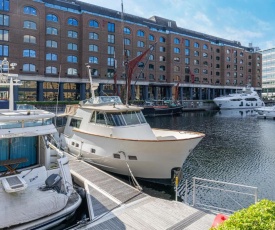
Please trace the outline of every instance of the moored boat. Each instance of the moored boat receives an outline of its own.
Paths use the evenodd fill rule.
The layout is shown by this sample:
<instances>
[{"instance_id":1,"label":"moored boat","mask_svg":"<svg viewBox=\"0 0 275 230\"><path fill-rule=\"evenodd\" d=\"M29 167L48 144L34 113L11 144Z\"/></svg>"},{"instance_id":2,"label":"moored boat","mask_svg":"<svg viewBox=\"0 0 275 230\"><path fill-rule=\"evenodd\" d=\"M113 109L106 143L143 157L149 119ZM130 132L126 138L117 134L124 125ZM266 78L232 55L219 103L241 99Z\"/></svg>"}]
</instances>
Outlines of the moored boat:
<instances>
[{"instance_id":1,"label":"moored boat","mask_svg":"<svg viewBox=\"0 0 275 230\"><path fill-rule=\"evenodd\" d=\"M275 119L275 106L268 106L264 107L256 108L255 110L257 113L259 118L268 118Z\"/></svg>"},{"instance_id":2,"label":"moored boat","mask_svg":"<svg viewBox=\"0 0 275 230\"><path fill-rule=\"evenodd\" d=\"M255 88L251 87L248 86L244 88L243 87L242 91L224 96L217 97L213 100L216 105L221 109L251 109L261 107L265 105L263 101L261 99L258 94L254 89Z\"/></svg>"},{"instance_id":3,"label":"moored boat","mask_svg":"<svg viewBox=\"0 0 275 230\"><path fill-rule=\"evenodd\" d=\"M60 223L74 213L81 203L81 198L74 188L66 155L58 148L58 144L53 137L58 133L52 122L54 114L43 110L26 110L22 109L18 110L14 109L13 96L13 85L20 85L17 75L11 74L7 71L9 64L7 60L3 60L1 67L1 86L9 86L9 109L0 109L0 201L1 205L0 214L0 229L48 229Z\"/></svg>"}]
</instances>

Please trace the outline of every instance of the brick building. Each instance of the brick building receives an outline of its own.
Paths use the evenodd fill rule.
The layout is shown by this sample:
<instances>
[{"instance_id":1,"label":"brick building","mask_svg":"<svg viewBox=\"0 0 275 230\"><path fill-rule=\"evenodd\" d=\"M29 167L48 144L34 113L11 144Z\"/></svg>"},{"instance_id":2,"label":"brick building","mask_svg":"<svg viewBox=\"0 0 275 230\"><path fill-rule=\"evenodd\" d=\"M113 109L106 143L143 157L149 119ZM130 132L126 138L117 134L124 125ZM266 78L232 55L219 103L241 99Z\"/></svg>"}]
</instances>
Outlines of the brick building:
<instances>
[{"instance_id":1,"label":"brick building","mask_svg":"<svg viewBox=\"0 0 275 230\"><path fill-rule=\"evenodd\" d=\"M7 57L10 62L14 62L18 64L14 73L18 73L23 85L15 90L15 96L17 100L53 100L59 95L59 100L75 100L88 98L90 86L87 70L87 62L90 66L94 82L100 83L98 94L112 94L114 90L114 75L115 69L117 74L117 87L120 95L125 91L125 75L123 64L125 60L124 48L130 60L143 52L151 45L155 45L146 58L142 60L132 77L131 88L131 98L146 99L153 98L157 99L174 97L177 92L179 99L212 99L217 96L234 91L250 83L257 91L261 91L262 54L249 47L243 46L238 42L212 36L178 27L175 21L154 16L148 19L125 13L122 20L121 12L74 0L0 0L0 25L1 29L0 42L0 56Z\"/></svg>"}]
</instances>

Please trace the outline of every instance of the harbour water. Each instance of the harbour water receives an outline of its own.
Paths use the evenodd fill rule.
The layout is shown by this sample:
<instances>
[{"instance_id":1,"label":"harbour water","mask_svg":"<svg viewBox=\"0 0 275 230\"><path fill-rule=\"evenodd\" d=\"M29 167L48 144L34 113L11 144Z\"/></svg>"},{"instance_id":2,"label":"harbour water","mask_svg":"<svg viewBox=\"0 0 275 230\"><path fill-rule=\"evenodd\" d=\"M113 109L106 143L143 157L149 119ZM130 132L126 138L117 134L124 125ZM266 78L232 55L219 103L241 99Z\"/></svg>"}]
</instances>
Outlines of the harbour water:
<instances>
[{"instance_id":1,"label":"harbour water","mask_svg":"<svg viewBox=\"0 0 275 230\"><path fill-rule=\"evenodd\" d=\"M147 118L148 123L153 127L180 130L190 130L206 133L205 137L194 150L183 165L183 178L181 188L179 194L184 200L185 186L186 179L188 182L188 189L192 188L192 177L196 177L258 187L258 199L265 199L275 200L275 143L274 139L275 133L275 121L259 119L253 110L227 110L224 111L186 112L179 116L169 117L170 116L162 117ZM156 196L162 197L166 199L174 199L175 193L173 189L165 188L147 183L143 184L144 191ZM246 206L244 203L244 206L238 205L231 208L236 210ZM232 202L228 202L225 206L232 206ZM203 195L208 196L208 192ZM254 202L250 198L249 202ZM189 195L189 203L191 203L190 199Z\"/></svg>"}]
</instances>

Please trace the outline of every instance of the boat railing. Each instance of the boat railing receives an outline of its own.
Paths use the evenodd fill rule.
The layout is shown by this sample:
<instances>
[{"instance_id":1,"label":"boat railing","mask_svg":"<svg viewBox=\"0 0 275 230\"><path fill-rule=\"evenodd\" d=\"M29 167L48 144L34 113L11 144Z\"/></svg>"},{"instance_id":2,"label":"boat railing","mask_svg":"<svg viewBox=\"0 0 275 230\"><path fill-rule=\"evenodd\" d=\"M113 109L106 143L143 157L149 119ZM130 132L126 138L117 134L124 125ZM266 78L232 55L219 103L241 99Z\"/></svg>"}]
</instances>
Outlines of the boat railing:
<instances>
[{"instance_id":1,"label":"boat railing","mask_svg":"<svg viewBox=\"0 0 275 230\"><path fill-rule=\"evenodd\" d=\"M245 208L258 201L258 188L256 187L239 184L205 179L194 177L191 185L191 189L188 193L188 181L186 180L185 186L184 196L182 197L185 203L191 200L191 205L197 208L208 210L214 212L221 212L226 214L230 214L240 209Z\"/></svg>"}]
</instances>

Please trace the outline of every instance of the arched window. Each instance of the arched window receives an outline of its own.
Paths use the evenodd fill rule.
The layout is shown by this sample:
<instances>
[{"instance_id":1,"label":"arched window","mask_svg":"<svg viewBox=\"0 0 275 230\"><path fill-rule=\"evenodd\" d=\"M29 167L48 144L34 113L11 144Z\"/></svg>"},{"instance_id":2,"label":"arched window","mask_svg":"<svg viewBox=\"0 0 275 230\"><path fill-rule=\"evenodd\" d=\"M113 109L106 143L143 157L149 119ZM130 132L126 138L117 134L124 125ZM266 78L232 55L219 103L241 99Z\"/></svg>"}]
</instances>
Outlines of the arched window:
<instances>
[{"instance_id":1,"label":"arched window","mask_svg":"<svg viewBox=\"0 0 275 230\"><path fill-rule=\"evenodd\" d=\"M94 56L90 56L92 57L89 57L89 63L98 64L98 58Z\"/></svg>"},{"instance_id":2,"label":"arched window","mask_svg":"<svg viewBox=\"0 0 275 230\"><path fill-rule=\"evenodd\" d=\"M154 70L154 65L153 64L149 64L149 70Z\"/></svg>"},{"instance_id":3,"label":"arched window","mask_svg":"<svg viewBox=\"0 0 275 230\"><path fill-rule=\"evenodd\" d=\"M68 43L68 50L76 50L74 51L78 50L78 45L74 43Z\"/></svg>"},{"instance_id":4,"label":"arched window","mask_svg":"<svg viewBox=\"0 0 275 230\"><path fill-rule=\"evenodd\" d=\"M226 76L229 77L230 77L230 72L227 72Z\"/></svg>"},{"instance_id":5,"label":"arched window","mask_svg":"<svg viewBox=\"0 0 275 230\"><path fill-rule=\"evenodd\" d=\"M203 69L203 73L206 74L208 74L208 70L207 69Z\"/></svg>"},{"instance_id":6,"label":"arched window","mask_svg":"<svg viewBox=\"0 0 275 230\"><path fill-rule=\"evenodd\" d=\"M231 60L230 57L226 57L226 61L230 61Z\"/></svg>"},{"instance_id":7,"label":"arched window","mask_svg":"<svg viewBox=\"0 0 275 230\"><path fill-rule=\"evenodd\" d=\"M153 61L151 60L154 60L154 55L150 54L149 59L149 60Z\"/></svg>"},{"instance_id":8,"label":"arched window","mask_svg":"<svg viewBox=\"0 0 275 230\"><path fill-rule=\"evenodd\" d=\"M36 37L29 35L24 35L24 40L23 41L27 43L31 43L36 44Z\"/></svg>"},{"instance_id":9,"label":"arched window","mask_svg":"<svg viewBox=\"0 0 275 230\"><path fill-rule=\"evenodd\" d=\"M154 41L155 39L154 35L150 34L149 35L149 39L150 41Z\"/></svg>"},{"instance_id":10,"label":"arched window","mask_svg":"<svg viewBox=\"0 0 275 230\"><path fill-rule=\"evenodd\" d=\"M47 53L46 56L46 60L53 61L57 61L57 55L52 53Z\"/></svg>"},{"instance_id":11,"label":"arched window","mask_svg":"<svg viewBox=\"0 0 275 230\"><path fill-rule=\"evenodd\" d=\"M137 44L138 47L145 47L145 43L142 41L138 41Z\"/></svg>"},{"instance_id":12,"label":"arched window","mask_svg":"<svg viewBox=\"0 0 275 230\"><path fill-rule=\"evenodd\" d=\"M159 39L159 40L161 43L165 43L165 38L161 36Z\"/></svg>"},{"instance_id":13,"label":"arched window","mask_svg":"<svg viewBox=\"0 0 275 230\"><path fill-rule=\"evenodd\" d=\"M204 58L208 57L208 54L207 53L203 53L203 57L206 57Z\"/></svg>"},{"instance_id":14,"label":"arched window","mask_svg":"<svg viewBox=\"0 0 275 230\"><path fill-rule=\"evenodd\" d=\"M165 52L165 47L160 46L159 49L160 52Z\"/></svg>"},{"instance_id":15,"label":"arched window","mask_svg":"<svg viewBox=\"0 0 275 230\"><path fill-rule=\"evenodd\" d=\"M174 53L180 53L180 49L176 47L174 47Z\"/></svg>"},{"instance_id":16,"label":"arched window","mask_svg":"<svg viewBox=\"0 0 275 230\"><path fill-rule=\"evenodd\" d=\"M25 6L24 8L24 12L25 14L34 15L36 16L37 14L37 10L34 8L30 6ZM2 3L3 5L3 0Z\"/></svg>"},{"instance_id":17,"label":"arched window","mask_svg":"<svg viewBox=\"0 0 275 230\"><path fill-rule=\"evenodd\" d=\"M32 58L36 57L36 51L34 50L29 49L25 49L24 51L23 49L23 57L32 57Z\"/></svg>"},{"instance_id":18,"label":"arched window","mask_svg":"<svg viewBox=\"0 0 275 230\"><path fill-rule=\"evenodd\" d=\"M199 52L198 51L194 51L194 56L199 56Z\"/></svg>"},{"instance_id":19,"label":"arched window","mask_svg":"<svg viewBox=\"0 0 275 230\"><path fill-rule=\"evenodd\" d=\"M30 21L26 20L28 21L24 21L24 26L22 27L29 29L37 29L37 26L35 22L31 21Z\"/></svg>"},{"instance_id":20,"label":"arched window","mask_svg":"<svg viewBox=\"0 0 275 230\"><path fill-rule=\"evenodd\" d=\"M137 36L144 37L145 35L144 31L140 30L137 31Z\"/></svg>"},{"instance_id":21,"label":"arched window","mask_svg":"<svg viewBox=\"0 0 275 230\"><path fill-rule=\"evenodd\" d=\"M180 40L178 38L174 38L174 44L180 44Z\"/></svg>"},{"instance_id":22,"label":"arched window","mask_svg":"<svg viewBox=\"0 0 275 230\"><path fill-rule=\"evenodd\" d=\"M195 42L194 44L194 48L199 48L199 43Z\"/></svg>"},{"instance_id":23,"label":"arched window","mask_svg":"<svg viewBox=\"0 0 275 230\"><path fill-rule=\"evenodd\" d=\"M199 65L199 60L194 60L194 65Z\"/></svg>"},{"instance_id":24,"label":"arched window","mask_svg":"<svg viewBox=\"0 0 275 230\"><path fill-rule=\"evenodd\" d=\"M98 28L99 27L99 23L95 20L90 20L89 22L89 26L92 27Z\"/></svg>"},{"instance_id":25,"label":"arched window","mask_svg":"<svg viewBox=\"0 0 275 230\"><path fill-rule=\"evenodd\" d=\"M68 56L67 57L67 62L76 63L78 62L78 58L76 56L70 55Z\"/></svg>"},{"instance_id":26,"label":"arched window","mask_svg":"<svg viewBox=\"0 0 275 230\"><path fill-rule=\"evenodd\" d=\"M124 34L131 34L131 30L127 27L124 27Z\"/></svg>"},{"instance_id":27,"label":"arched window","mask_svg":"<svg viewBox=\"0 0 275 230\"><path fill-rule=\"evenodd\" d=\"M194 73L198 74L199 73L199 69L197 68L195 68L194 71Z\"/></svg>"},{"instance_id":28,"label":"arched window","mask_svg":"<svg viewBox=\"0 0 275 230\"><path fill-rule=\"evenodd\" d=\"M176 62L180 62L180 58L178 57L174 57L174 61Z\"/></svg>"},{"instance_id":29,"label":"arched window","mask_svg":"<svg viewBox=\"0 0 275 230\"><path fill-rule=\"evenodd\" d=\"M126 45L130 45L131 44L131 40L127 38L124 38L124 44Z\"/></svg>"},{"instance_id":30,"label":"arched window","mask_svg":"<svg viewBox=\"0 0 275 230\"><path fill-rule=\"evenodd\" d=\"M153 74L149 74L149 80L154 80L154 75Z\"/></svg>"},{"instance_id":31,"label":"arched window","mask_svg":"<svg viewBox=\"0 0 275 230\"><path fill-rule=\"evenodd\" d=\"M23 69L21 70L28 72L35 72L36 68L37 67L33 64L23 64Z\"/></svg>"},{"instance_id":32,"label":"arched window","mask_svg":"<svg viewBox=\"0 0 275 230\"><path fill-rule=\"evenodd\" d=\"M203 49L208 50L208 45L204 44L203 47Z\"/></svg>"},{"instance_id":33,"label":"arched window","mask_svg":"<svg viewBox=\"0 0 275 230\"><path fill-rule=\"evenodd\" d=\"M47 68L46 66L46 72L45 70L46 74L57 74L57 68L52 66L48 66Z\"/></svg>"},{"instance_id":34,"label":"arched window","mask_svg":"<svg viewBox=\"0 0 275 230\"><path fill-rule=\"evenodd\" d=\"M54 22L58 22L58 17L56 15L52 14L48 14L46 17L46 20L49 21Z\"/></svg>"},{"instance_id":35,"label":"arched window","mask_svg":"<svg viewBox=\"0 0 275 230\"><path fill-rule=\"evenodd\" d=\"M53 35L57 35L58 34L58 30L56 28L52 27L47 27L46 30L46 34Z\"/></svg>"},{"instance_id":36,"label":"arched window","mask_svg":"<svg viewBox=\"0 0 275 230\"><path fill-rule=\"evenodd\" d=\"M159 59L159 61L165 61L165 56L160 56Z\"/></svg>"},{"instance_id":37,"label":"arched window","mask_svg":"<svg viewBox=\"0 0 275 230\"><path fill-rule=\"evenodd\" d=\"M162 64L159 68L160 71L165 71L165 66L163 65Z\"/></svg>"},{"instance_id":38,"label":"arched window","mask_svg":"<svg viewBox=\"0 0 275 230\"><path fill-rule=\"evenodd\" d=\"M180 67L178 66L174 66L174 70L175 72L179 72L180 71Z\"/></svg>"},{"instance_id":39,"label":"arched window","mask_svg":"<svg viewBox=\"0 0 275 230\"><path fill-rule=\"evenodd\" d=\"M77 26L78 26L78 21L76 19L72 18L68 18L68 23L67 21L68 25Z\"/></svg>"},{"instance_id":40,"label":"arched window","mask_svg":"<svg viewBox=\"0 0 275 230\"><path fill-rule=\"evenodd\" d=\"M208 62L206 60L205 62L204 60L203 65L208 66Z\"/></svg>"},{"instance_id":41,"label":"arched window","mask_svg":"<svg viewBox=\"0 0 275 230\"><path fill-rule=\"evenodd\" d=\"M107 61L107 65L109 66L113 66L111 67L115 66L115 59L113 58L108 58Z\"/></svg>"},{"instance_id":42,"label":"arched window","mask_svg":"<svg viewBox=\"0 0 275 230\"><path fill-rule=\"evenodd\" d=\"M69 30L68 33L68 37L73 38L78 38L78 33L75 31L73 31Z\"/></svg>"},{"instance_id":43,"label":"arched window","mask_svg":"<svg viewBox=\"0 0 275 230\"><path fill-rule=\"evenodd\" d=\"M67 74L70 75L77 75L78 73L77 69L73 68L68 68L67 70Z\"/></svg>"}]
</instances>

